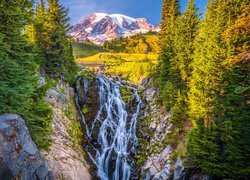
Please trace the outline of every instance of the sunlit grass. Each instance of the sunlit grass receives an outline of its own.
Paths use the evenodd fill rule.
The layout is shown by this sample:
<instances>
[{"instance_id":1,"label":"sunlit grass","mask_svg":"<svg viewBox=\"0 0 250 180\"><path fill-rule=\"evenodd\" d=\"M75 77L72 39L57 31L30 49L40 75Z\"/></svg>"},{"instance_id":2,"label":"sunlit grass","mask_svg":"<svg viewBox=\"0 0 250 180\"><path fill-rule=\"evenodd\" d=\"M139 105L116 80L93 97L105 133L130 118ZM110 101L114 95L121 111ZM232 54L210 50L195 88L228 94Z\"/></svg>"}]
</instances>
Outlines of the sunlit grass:
<instances>
[{"instance_id":1,"label":"sunlit grass","mask_svg":"<svg viewBox=\"0 0 250 180\"><path fill-rule=\"evenodd\" d=\"M137 83L141 83L142 79L146 78L155 66L157 64L157 60L158 56L154 54L139 54L117 53L111 53L108 52L104 53L99 53L95 55L88 57L87 57L75 60L78 64L91 65L104 65L106 68L105 73L111 74L115 74L127 79L128 79L132 82Z\"/></svg>"}]
</instances>

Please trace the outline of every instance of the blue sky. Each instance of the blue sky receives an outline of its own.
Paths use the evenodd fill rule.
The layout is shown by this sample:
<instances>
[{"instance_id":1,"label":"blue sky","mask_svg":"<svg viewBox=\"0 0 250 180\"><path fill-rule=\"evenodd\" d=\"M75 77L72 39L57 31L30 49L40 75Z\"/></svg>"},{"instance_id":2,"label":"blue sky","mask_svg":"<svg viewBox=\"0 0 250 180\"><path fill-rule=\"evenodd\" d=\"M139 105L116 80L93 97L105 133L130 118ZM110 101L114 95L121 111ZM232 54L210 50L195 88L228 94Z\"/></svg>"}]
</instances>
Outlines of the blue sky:
<instances>
[{"instance_id":1,"label":"blue sky","mask_svg":"<svg viewBox=\"0 0 250 180\"><path fill-rule=\"evenodd\" d=\"M71 24L74 24L86 16L92 13L96 12L113 13L111 14L117 13L127 15L135 18L142 17L148 18L151 23L155 24L159 24L161 20L160 18L161 14L161 8L162 0L61 0L59 1L67 7L68 7L70 11L69 15L71 19ZM197 5L200 9L200 13L205 11L205 7L207 3L207 0L196 0ZM187 4L188 0L180 0L181 4L181 10L183 11L185 8Z\"/></svg>"}]
</instances>

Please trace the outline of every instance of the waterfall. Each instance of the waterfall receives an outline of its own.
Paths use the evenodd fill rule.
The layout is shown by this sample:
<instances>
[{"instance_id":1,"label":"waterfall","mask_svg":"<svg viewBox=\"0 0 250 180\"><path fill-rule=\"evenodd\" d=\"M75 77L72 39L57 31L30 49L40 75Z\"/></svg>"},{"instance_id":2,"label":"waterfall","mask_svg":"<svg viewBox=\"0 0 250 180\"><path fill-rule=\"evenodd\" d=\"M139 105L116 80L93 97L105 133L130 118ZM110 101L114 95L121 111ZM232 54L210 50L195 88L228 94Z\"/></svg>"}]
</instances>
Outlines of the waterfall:
<instances>
[{"instance_id":1,"label":"waterfall","mask_svg":"<svg viewBox=\"0 0 250 180\"><path fill-rule=\"evenodd\" d=\"M129 180L133 166L133 160L131 160L131 153L135 154L138 141L136 134L136 126L141 104L142 103L137 91L135 88L130 87L134 94L136 105L132 112L127 110L126 105L122 98L120 91L121 83L108 78L101 74L97 74L96 79L98 84L99 100L100 103L98 112L97 113L95 119L91 120L91 125L88 126L84 117L82 113L83 122L86 128L86 135L91 139L93 135L93 132L97 130L97 125L99 122L97 142L100 146L98 148L94 148L95 154L95 158L89 153L90 157L94 162L97 166L98 172L99 177L104 180L112 179L115 180ZM78 102L76 102L78 106Z\"/></svg>"}]
</instances>

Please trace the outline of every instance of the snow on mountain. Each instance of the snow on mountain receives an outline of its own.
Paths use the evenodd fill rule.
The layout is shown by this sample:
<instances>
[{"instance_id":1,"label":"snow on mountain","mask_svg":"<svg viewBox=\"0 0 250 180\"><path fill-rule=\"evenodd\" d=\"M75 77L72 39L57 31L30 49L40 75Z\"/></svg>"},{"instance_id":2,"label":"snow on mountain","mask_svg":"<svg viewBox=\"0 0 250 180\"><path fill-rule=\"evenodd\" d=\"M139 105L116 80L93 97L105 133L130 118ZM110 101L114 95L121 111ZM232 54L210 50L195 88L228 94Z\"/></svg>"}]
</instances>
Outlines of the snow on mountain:
<instances>
[{"instance_id":1,"label":"snow on mountain","mask_svg":"<svg viewBox=\"0 0 250 180\"><path fill-rule=\"evenodd\" d=\"M153 25L145 18L138 18L136 19L125 15L119 14L94 13L86 17L80 21L80 22L73 26L70 32L70 36L80 41L84 41L89 40L94 43L101 45L106 41L109 41L116 38L129 36L134 35L138 33L145 33L151 31L159 31L158 27Z\"/></svg>"}]
</instances>

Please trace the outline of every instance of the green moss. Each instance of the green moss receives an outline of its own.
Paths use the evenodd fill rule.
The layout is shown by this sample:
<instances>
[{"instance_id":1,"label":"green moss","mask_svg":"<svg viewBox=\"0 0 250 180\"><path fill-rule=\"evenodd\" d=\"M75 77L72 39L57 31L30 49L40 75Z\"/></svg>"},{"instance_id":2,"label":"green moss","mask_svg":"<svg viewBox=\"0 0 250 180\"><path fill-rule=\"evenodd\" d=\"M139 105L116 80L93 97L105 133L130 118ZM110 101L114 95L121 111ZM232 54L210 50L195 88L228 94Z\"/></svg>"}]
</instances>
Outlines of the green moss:
<instances>
[{"instance_id":1,"label":"green moss","mask_svg":"<svg viewBox=\"0 0 250 180\"><path fill-rule=\"evenodd\" d=\"M138 92L140 95L144 95L143 94L145 90L145 88L141 87L139 89L138 87Z\"/></svg>"},{"instance_id":2,"label":"green moss","mask_svg":"<svg viewBox=\"0 0 250 180\"><path fill-rule=\"evenodd\" d=\"M82 111L84 115L88 113L89 113L90 109L88 107L84 107L82 110Z\"/></svg>"},{"instance_id":3,"label":"green moss","mask_svg":"<svg viewBox=\"0 0 250 180\"><path fill-rule=\"evenodd\" d=\"M120 87L120 91L122 98L122 99L126 104L130 104L131 102L135 97L134 93L133 93L132 89L131 89L127 86L122 86Z\"/></svg>"},{"instance_id":4,"label":"green moss","mask_svg":"<svg viewBox=\"0 0 250 180\"><path fill-rule=\"evenodd\" d=\"M95 73L92 71L86 69L82 69L84 70L81 70L80 75L84 77L86 77L90 80L93 80L95 77Z\"/></svg>"},{"instance_id":5,"label":"green moss","mask_svg":"<svg viewBox=\"0 0 250 180\"><path fill-rule=\"evenodd\" d=\"M164 140L163 143L166 145L171 145L171 148L172 146L175 150L177 147L179 142L180 136L177 132L172 132L172 133L167 135Z\"/></svg>"}]
</instances>

